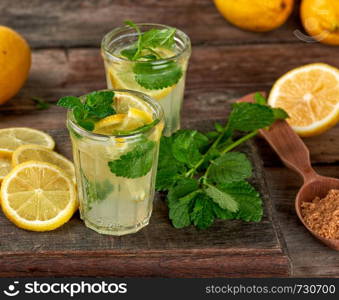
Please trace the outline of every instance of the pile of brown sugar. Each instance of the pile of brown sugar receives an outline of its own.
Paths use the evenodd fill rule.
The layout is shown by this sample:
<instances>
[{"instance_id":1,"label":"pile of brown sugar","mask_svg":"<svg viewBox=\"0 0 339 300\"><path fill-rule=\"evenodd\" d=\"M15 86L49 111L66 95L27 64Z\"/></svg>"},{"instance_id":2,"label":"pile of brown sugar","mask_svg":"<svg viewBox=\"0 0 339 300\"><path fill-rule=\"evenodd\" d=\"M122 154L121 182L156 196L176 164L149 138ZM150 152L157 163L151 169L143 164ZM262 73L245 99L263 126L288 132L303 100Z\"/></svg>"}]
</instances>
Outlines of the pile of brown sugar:
<instances>
[{"instance_id":1,"label":"pile of brown sugar","mask_svg":"<svg viewBox=\"0 0 339 300\"><path fill-rule=\"evenodd\" d=\"M339 239L339 190L335 189L330 190L325 198L321 199L317 197L310 202L303 202L301 205L301 213L304 220L307 225L314 231L321 236L326 238L335 239Z\"/></svg>"}]
</instances>

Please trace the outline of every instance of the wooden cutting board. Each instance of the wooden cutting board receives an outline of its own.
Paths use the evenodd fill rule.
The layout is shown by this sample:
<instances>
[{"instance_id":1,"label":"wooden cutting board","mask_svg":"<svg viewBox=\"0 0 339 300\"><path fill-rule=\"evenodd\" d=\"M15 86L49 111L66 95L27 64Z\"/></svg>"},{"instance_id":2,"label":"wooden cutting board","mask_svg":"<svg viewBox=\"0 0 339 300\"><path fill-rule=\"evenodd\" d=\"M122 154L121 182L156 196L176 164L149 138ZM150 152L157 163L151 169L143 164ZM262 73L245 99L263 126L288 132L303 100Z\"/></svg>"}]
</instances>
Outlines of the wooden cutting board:
<instances>
[{"instance_id":1,"label":"wooden cutting board","mask_svg":"<svg viewBox=\"0 0 339 300\"><path fill-rule=\"evenodd\" d=\"M252 182L260 192L264 199L264 217L260 223L248 223L237 220L227 221L217 221L209 230L198 230L192 227L178 230L172 227L168 219L168 213L163 194L157 194L150 225L135 234L119 237L101 235L85 227L77 214L64 226L54 231L42 233L30 232L17 228L0 213L0 276L104 276L145 277L149 276L166 277L224 277L228 276L241 277L289 276L290 270L289 259L282 249L282 241L271 201L269 197L261 161L253 142L249 142L238 150L247 153L254 165L254 174ZM71 144L66 129L49 131L57 143L57 150L71 159ZM205 130L212 127L213 121L207 122L191 122L183 127Z\"/></svg>"}]
</instances>

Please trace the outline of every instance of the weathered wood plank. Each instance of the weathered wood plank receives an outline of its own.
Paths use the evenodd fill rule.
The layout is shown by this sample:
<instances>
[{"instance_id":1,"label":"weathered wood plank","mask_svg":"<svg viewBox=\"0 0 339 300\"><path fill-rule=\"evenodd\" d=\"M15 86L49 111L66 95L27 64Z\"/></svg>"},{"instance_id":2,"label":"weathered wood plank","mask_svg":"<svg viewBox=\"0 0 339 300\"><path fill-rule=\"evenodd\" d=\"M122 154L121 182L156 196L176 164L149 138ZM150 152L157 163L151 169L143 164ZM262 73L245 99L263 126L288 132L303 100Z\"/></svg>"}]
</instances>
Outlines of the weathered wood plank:
<instances>
[{"instance_id":1,"label":"weathered wood plank","mask_svg":"<svg viewBox=\"0 0 339 300\"><path fill-rule=\"evenodd\" d=\"M302 183L300 178L293 172L285 168L265 168L266 178L270 193L278 215L280 225L288 250L288 254L291 260L292 268L292 276L299 277L307 276L318 277L333 277L331 276L339 277L339 253L328 248L317 240L307 231L299 220L295 212L294 205L294 200L298 190ZM339 177L338 166L323 166L315 168L319 173L326 176Z\"/></svg>"},{"instance_id":2,"label":"weathered wood plank","mask_svg":"<svg viewBox=\"0 0 339 300\"><path fill-rule=\"evenodd\" d=\"M154 204L154 212L149 226L135 234L119 237L100 235L85 227L77 215L71 221L60 228L51 232L43 232L39 233L25 231L16 227L0 213L0 276L46 276L51 275L64 276L68 275L81 276L96 276L100 275L113 276L137 276L141 274L145 276L180 277L261 276L289 276L289 262L283 248L279 228L271 222L275 217L265 184L261 162L252 143L241 147L241 151L248 153L255 166L252 183L257 187L264 199L264 216L262 221L258 223L248 223L236 220L232 221L217 221L209 230L198 230L192 227L179 230L172 227L168 219L167 206L159 193ZM47 131L54 136L57 142L57 149L63 154L70 157L70 142L65 128ZM211 120L208 124L199 122L187 123L187 127L200 128L212 127Z\"/></svg>"},{"instance_id":3,"label":"weathered wood plank","mask_svg":"<svg viewBox=\"0 0 339 300\"><path fill-rule=\"evenodd\" d=\"M129 19L139 22L160 23L178 27L187 33L191 38L194 44L208 43L213 44L235 44L257 43L300 42L293 33L296 29L302 30L298 16L297 5L294 14L284 26L272 32L264 33L252 33L241 30L231 25L218 13L211 0L177 0L165 1L143 0L98 0L94 1L74 0L64 0L54 1L36 0L26 1L24 6L21 1L4 0L0 1L0 17L1 23L14 28L26 36L30 44L34 47L68 47L91 46L98 47L104 34L114 28L121 25L124 20Z\"/></svg>"},{"instance_id":4,"label":"weathered wood plank","mask_svg":"<svg viewBox=\"0 0 339 300\"><path fill-rule=\"evenodd\" d=\"M41 253L37 256L30 253L20 253L13 255L2 254L0 258L0 276L7 277L24 277L63 276L99 276L130 277L163 277L187 278L207 277L209 278L218 277L285 277L289 275L286 271L287 258L278 254L260 255L259 253L247 255L239 252L235 255L225 255L225 253L211 253L208 251L199 251L199 255L189 252L179 251L170 256L167 252L149 253L142 253L139 251L136 253L127 253L122 256L110 251L97 253L95 252L56 253L52 254L46 253Z\"/></svg>"}]
</instances>

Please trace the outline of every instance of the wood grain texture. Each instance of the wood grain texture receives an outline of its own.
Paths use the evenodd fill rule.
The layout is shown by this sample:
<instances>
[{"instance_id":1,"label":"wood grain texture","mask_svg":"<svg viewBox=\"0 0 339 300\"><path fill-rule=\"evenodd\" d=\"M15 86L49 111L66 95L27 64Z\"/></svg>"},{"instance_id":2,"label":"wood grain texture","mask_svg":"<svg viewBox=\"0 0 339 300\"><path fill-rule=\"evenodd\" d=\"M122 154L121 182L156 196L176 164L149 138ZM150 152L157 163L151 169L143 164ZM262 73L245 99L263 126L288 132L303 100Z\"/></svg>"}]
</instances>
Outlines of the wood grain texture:
<instances>
[{"instance_id":1,"label":"wood grain texture","mask_svg":"<svg viewBox=\"0 0 339 300\"><path fill-rule=\"evenodd\" d=\"M69 47L90 46L99 47L103 35L115 27L119 26L127 19L139 22L159 23L177 27L186 32L192 40L192 44L232 44L289 42L300 43L294 33L296 29L303 30L297 17L289 19L284 26L272 32L266 33L253 33L244 31L230 25L218 12L211 0L174 0L168 1L146 0L98 0L94 1L88 0L60 0L56 1L36 0L25 1L25 5L22 5L22 1L2 0L0 4L0 19L2 24L12 27L24 34L32 46L36 48L47 47ZM293 15L298 16L297 7Z\"/></svg>"},{"instance_id":2,"label":"wood grain texture","mask_svg":"<svg viewBox=\"0 0 339 300\"><path fill-rule=\"evenodd\" d=\"M38 253L38 255L33 255L30 253L2 254L0 258L0 265L1 267L0 276L9 277L16 277L21 276L28 277L37 276L41 277L46 276L104 276L127 277L162 277L189 278L206 277L210 278L217 277L283 277L287 276L286 264L287 264L287 259L279 254L270 253L269 255L262 255L259 253L250 253L244 254L240 252L228 255L223 252L200 251L180 251L174 252L169 256L168 251L152 252L142 252L132 253L124 252L124 256L119 253L109 251L91 252L73 252Z\"/></svg>"},{"instance_id":3,"label":"wood grain texture","mask_svg":"<svg viewBox=\"0 0 339 300\"><path fill-rule=\"evenodd\" d=\"M275 217L265 184L261 162L252 143L248 143L239 150L247 153L253 162L255 172L252 182L257 188L264 199L264 216L262 221L258 223L248 223L240 221L218 221L208 230L198 230L192 227L179 230L173 228L169 222L167 207L162 198L163 194L158 194L154 206L154 211L149 226L135 234L119 237L100 235L85 227L77 215L71 221L60 228L51 232L38 233L25 231L17 228L2 215L0 215L0 276L36 276L53 275L64 276L68 275L81 276L137 276L144 273L145 276L183 277L258 276L288 276L290 267L288 259L283 250L279 226L272 223ZM57 140L57 149L69 158L71 151L70 142L65 129L47 131ZM191 122L185 126L205 130L212 127L212 120L207 124L203 122Z\"/></svg>"}]
</instances>

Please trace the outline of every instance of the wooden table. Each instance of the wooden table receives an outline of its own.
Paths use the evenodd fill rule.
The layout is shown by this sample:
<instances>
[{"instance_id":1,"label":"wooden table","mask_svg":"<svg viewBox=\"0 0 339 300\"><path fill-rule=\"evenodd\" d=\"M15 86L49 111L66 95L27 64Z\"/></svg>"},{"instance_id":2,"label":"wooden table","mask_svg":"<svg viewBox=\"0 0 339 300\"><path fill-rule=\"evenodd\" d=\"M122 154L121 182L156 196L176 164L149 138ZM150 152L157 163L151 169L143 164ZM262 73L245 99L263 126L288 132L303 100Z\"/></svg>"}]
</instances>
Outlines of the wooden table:
<instances>
[{"instance_id":1,"label":"wooden table","mask_svg":"<svg viewBox=\"0 0 339 300\"><path fill-rule=\"evenodd\" d=\"M33 50L33 63L29 79L25 86L15 98L0 108L1 127L20 126L29 126L49 131L57 137L59 150L69 156L69 146L64 128L65 111L53 105L47 110L37 111L31 97L40 97L54 104L60 96L78 95L105 87L103 65L98 48L103 35L112 28L119 25L126 19L142 22L162 23L180 28L190 36L194 48L189 67L183 112L183 123L188 126L214 119L226 119L232 100L247 93L259 90L269 90L275 80L289 69L312 62L325 62L339 67L338 48L315 43L304 43L295 36L295 30L302 30L297 10L284 26L275 31L267 33L252 33L243 31L228 24L217 12L210 0L180 0L165 1L143 0L98 1L38 0L27 1L1 0L0 5L0 22L21 32L28 40ZM228 230L222 245L216 245L213 250L209 250L208 243L217 244L213 234L208 240L207 234L194 232L190 229L181 233L171 228L166 217L166 207L160 199L156 205L157 214L152 222L169 234L158 237L151 229L125 239L108 237L98 239L97 235L89 232L76 217L60 232L45 234L28 233L14 227L0 214L0 224L3 228L0 244L0 276L57 276L74 275L153 276L185 277L206 276L339 276L339 253L327 248L315 240L301 225L294 211L294 198L301 181L295 174L284 167L277 157L263 140L257 139L254 147L264 163L264 172L258 175L266 179L271 206L266 206L266 217L260 225L229 223L216 224L215 230ZM339 126L320 136L304 139L310 149L313 163L320 174L339 177ZM242 237L243 245L237 245L236 228L248 233L248 237ZM194 242L199 233L206 238L201 251ZM181 241L174 241L176 235L183 236L182 247L178 247ZM88 241L86 245L81 243L82 237ZM93 249L88 250L88 244L93 245Z\"/></svg>"}]
</instances>

